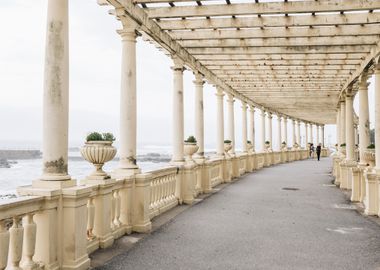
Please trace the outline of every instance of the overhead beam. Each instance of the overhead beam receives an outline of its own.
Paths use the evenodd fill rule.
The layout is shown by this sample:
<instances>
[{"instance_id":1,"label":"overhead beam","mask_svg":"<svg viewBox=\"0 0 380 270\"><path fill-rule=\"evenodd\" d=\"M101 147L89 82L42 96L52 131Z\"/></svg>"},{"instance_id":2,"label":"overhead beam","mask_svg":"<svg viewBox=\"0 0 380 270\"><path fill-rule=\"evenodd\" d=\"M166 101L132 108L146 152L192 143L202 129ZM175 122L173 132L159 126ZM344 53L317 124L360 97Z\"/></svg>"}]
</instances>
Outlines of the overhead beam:
<instances>
[{"instance_id":1,"label":"overhead beam","mask_svg":"<svg viewBox=\"0 0 380 270\"><path fill-rule=\"evenodd\" d=\"M303 27L291 28L287 27L275 28L241 29L238 31L235 29L223 29L225 30L218 29L216 30L212 29L208 30L198 29L194 31L173 31L169 34L176 40L198 40L207 39L205 40L214 39L231 39L254 38L258 39L265 38L285 38L308 37L327 37L350 36L357 36L380 35L380 13L367 13L372 15L376 14L379 24L368 25L364 24L356 25L336 25L329 27Z\"/></svg>"},{"instance_id":2,"label":"overhead beam","mask_svg":"<svg viewBox=\"0 0 380 270\"><path fill-rule=\"evenodd\" d=\"M158 7L150 8L146 10L149 18L171 18L194 17L219 16L246 15L258 14L262 15L267 14L281 14L321 12L359 11L366 10L380 9L380 0L330 0L328 1L308 1L286 2L253 3L230 4L193 6Z\"/></svg>"},{"instance_id":3,"label":"overhead beam","mask_svg":"<svg viewBox=\"0 0 380 270\"><path fill-rule=\"evenodd\" d=\"M306 55L298 54L290 54L278 55L266 54L244 54L232 55L220 54L198 55L196 56L198 60L240 60L263 60L267 61L284 60L361 60L359 61L365 60L366 54L362 52L358 52L356 53L352 53L348 54L344 53L334 54L304 54Z\"/></svg>"},{"instance_id":4,"label":"overhead beam","mask_svg":"<svg viewBox=\"0 0 380 270\"><path fill-rule=\"evenodd\" d=\"M218 18L182 20L163 20L159 21L160 27L165 30L204 29L242 28L264 28L263 32L267 30L266 27L286 27L304 27L330 26L351 25L359 25L379 23L380 21L380 13L349 13L347 14L327 14L329 15L319 14L315 16L310 15L300 16L272 16L250 17L224 18Z\"/></svg>"},{"instance_id":5,"label":"overhead beam","mask_svg":"<svg viewBox=\"0 0 380 270\"><path fill-rule=\"evenodd\" d=\"M266 70L271 70L275 71L280 70L330 70L342 70L355 71L356 69L356 65L337 65L315 66L317 65L305 66L300 65L294 66L254 66L240 65L242 66L236 65L221 65L219 66L208 66L208 69L213 70L253 70L257 71Z\"/></svg>"},{"instance_id":6,"label":"overhead beam","mask_svg":"<svg viewBox=\"0 0 380 270\"><path fill-rule=\"evenodd\" d=\"M208 66L232 65L236 66L240 65L241 66L306 66L327 65L360 65L362 61L360 60L265 60L256 60L258 61L252 60L201 60L202 64Z\"/></svg>"},{"instance_id":7,"label":"overhead beam","mask_svg":"<svg viewBox=\"0 0 380 270\"><path fill-rule=\"evenodd\" d=\"M293 47L256 47L234 48L188 48L187 50L190 54L195 55L224 54L252 54L250 55L259 54L317 54L328 54L351 53L369 53L371 49L371 46L357 45L359 46L315 46Z\"/></svg>"},{"instance_id":8,"label":"overhead beam","mask_svg":"<svg viewBox=\"0 0 380 270\"><path fill-rule=\"evenodd\" d=\"M348 37L344 36L332 37L314 37L306 38L302 37L289 39L290 38L285 38L245 39L227 39L195 40L183 40L178 42L184 47L187 48L211 48L218 47L216 48L237 47L286 47L293 46L297 47L310 46L338 46L361 45L376 45L380 37L376 35L374 36L360 36L356 37L352 36Z\"/></svg>"},{"instance_id":9,"label":"overhead beam","mask_svg":"<svg viewBox=\"0 0 380 270\"><path fill-rule=\"evenodd\" d=\"M350 74L349 72L345 71L346 72L335 70L294 70L290 71L286 70L277 70L276 73L271 72L273 71L267 70L257 70L253 71L249 70L231 70L227 71L223 70L214 70L213 73L215 74L219 77L225 75L243 75L247 76L272 75L292 75L296 76L301 75L317 75L321 76L326 75L336 75L349 76Z\"/></svg>"}]
</instances>

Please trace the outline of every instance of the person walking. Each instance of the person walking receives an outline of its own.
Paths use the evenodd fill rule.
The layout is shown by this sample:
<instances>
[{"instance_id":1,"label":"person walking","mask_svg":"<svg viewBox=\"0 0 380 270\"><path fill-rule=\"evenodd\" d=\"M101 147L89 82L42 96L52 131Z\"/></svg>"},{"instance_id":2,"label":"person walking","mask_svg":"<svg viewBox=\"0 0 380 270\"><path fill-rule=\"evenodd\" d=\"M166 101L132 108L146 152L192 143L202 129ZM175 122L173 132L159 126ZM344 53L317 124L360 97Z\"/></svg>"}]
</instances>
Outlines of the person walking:
<instances>
[{"instance_id":1,"label":"person walking","mask_svg":"<svg viewBox=\"0 0 380 270\"><path fill-rule=\"evenodd\" d=\"M320 161L321 149L321 144L320 142L316 148L316 152L318 161Z\"/></svg>"},{"instance_id":2,"label":"person walking","mask_svg":"<svg viewBox=\"0 0 380 270\"><path fill-rule=\"evenodd\" d=\"M311 143L309 149L309 156L310 158L314 158L314 148L313 143Z\"/></svg>"}]
</instances>

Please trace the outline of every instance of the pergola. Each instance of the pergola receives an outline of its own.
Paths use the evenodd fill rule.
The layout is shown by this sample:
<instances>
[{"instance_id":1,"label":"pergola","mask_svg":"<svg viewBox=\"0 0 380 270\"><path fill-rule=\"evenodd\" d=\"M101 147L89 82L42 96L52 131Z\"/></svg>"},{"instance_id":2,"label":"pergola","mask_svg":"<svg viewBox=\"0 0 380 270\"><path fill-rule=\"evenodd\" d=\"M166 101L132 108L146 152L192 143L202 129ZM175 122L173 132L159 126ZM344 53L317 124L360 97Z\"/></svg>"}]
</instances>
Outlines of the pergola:
<instances>
[{"instance_id":1,"label":"pergola","mask_svg":"<svg viewBox=\"0 0 380 270\"><path fill-rule=\"evenodd\" d=\"M312 123L329 124L336 122L336 112L341 94L348 88L356 90L355 83L364 70L370 71L373 61L380 51L379 43L380 27L380 0L304 0L300 1L260 0L251 1L237 0L205 0L201 1L185 0L99 0L99 4L110 4L115 7L115 13L124 25L132 25L147 39L183 61L186 66L203 75L210 82L246 102L267 110Z\"/></svg>"}]
</instances>

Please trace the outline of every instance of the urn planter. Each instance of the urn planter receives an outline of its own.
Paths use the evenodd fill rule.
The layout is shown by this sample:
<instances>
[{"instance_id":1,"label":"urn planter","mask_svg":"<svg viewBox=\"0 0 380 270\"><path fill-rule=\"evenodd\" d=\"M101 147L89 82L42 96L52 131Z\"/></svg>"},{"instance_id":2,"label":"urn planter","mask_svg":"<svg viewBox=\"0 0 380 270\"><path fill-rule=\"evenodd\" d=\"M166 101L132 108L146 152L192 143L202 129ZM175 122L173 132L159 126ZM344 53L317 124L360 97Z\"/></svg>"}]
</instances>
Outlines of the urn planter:
<instances>
[{"instance_id":1,"label":"urn planter","mask_svg":"<svg viewBox=\"0 0 380 270\"><path fill-rule=\"evenodd\" d=\"M84 147L81 148L81 154L83 158L94 165L95 171L86 178L89 180L103 180L111 178L104 170L103 172L103 167L105 163L111 160L115 157L117 151L115 147L112 146L112 141L87 141Z\"/></svg>"},{"instance_id":2,"label":"urn planter","mask_svg":"<svg viewBox=\"0 0 380 270\"><path fill-rule=\"evenodd\" d=\"M224 143L224 150L227 155L228 155L228 153L232 148L232 143Z\"/></svg>"},{"instance_id":3,"label":"urn planter","mask_svg":"<svg viewBox=\"0 0 380 270\"><path fill-rule=\"evenodd\" d=\"M190 142L185 142L184 145L184 153L186 161L193 161L192 156L198 151L199 147L194 141L194 143Z\"/></svg>"}]
</instances>

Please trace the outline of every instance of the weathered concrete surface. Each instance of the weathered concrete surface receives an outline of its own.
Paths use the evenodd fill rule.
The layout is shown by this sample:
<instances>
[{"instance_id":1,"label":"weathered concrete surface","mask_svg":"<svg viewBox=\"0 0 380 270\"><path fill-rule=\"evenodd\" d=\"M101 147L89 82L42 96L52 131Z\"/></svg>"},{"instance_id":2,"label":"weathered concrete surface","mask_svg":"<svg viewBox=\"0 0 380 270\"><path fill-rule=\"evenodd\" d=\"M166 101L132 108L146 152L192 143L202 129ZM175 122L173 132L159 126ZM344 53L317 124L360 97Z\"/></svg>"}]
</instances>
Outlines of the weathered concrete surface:
<instances>
[{"instance_id":1,"label":"weathered concrete surface","mask_svg":"<svg viewBox=\"0 0 380 270\"><path fill-rule=\"evenodd\" d=\"M346 270L375 269L380 266L380 227L371 220L348 208L347 202L342 192L331 185L331 160L326 158L320 162L309 160L263 169L245 177L179 215L171 222L144 239L128 252L116 257L104 266L96 269L275 269L342 269ZM286 191L281 188L299 188L297 191Z\"/></svg>"}]
</instances>

